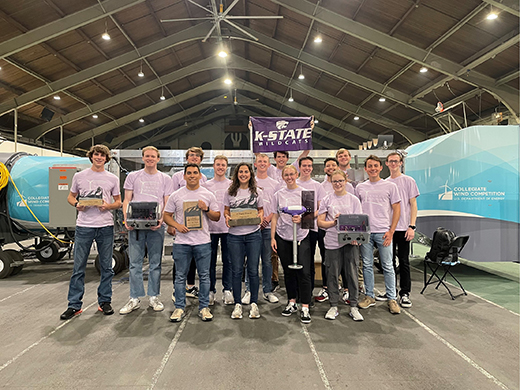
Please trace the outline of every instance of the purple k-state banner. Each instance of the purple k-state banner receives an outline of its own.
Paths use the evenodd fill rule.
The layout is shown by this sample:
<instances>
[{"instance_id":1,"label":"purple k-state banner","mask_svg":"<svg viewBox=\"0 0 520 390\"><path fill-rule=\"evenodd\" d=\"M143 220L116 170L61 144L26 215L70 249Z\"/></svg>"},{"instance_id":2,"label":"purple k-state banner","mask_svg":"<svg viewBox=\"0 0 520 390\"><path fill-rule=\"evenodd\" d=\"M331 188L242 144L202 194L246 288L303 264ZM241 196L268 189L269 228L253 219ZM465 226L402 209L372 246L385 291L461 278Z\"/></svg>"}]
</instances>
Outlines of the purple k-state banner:
<instances>
[{"instance_id":1,"label":"purple k-state banner","mask_svg":"<svg viewBox=\"0 0 520 390\"><path fill-rule=\"evenodd\" d=\"M312 150L312 129L311 122L314 117L251 117L253 148L254 153L281 151Z\"/></svg>"}]
</instances>

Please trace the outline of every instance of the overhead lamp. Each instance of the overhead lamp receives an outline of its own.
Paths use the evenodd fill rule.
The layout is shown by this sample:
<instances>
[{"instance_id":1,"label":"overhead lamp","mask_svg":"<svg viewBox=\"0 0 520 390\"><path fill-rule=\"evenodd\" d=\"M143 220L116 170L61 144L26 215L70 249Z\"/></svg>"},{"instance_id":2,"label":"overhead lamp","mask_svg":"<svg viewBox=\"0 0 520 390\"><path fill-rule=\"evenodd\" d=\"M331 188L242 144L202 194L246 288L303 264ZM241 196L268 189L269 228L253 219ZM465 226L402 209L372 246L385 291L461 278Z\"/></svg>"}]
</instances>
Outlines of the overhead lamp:
<instances>
[{"instance_id":1,"label":"overhead lamp","mask_svg":"<svg viewBox=\"0 0 520 390\"><path fill-rule=\"evenodd\" d=\"M386 100L386 98L381 96L379 99L379 102L385 102Z\"/></svg>"},{"instance_id":2,"label":"overhead lamp","mask_svg":"<svg viewBox=\"0 0 520 390\"><path fill-rule=\"evenodd\" d=\"M420 73L424 73L428 72L428 68L427 68L423 66L423 67L420 68Z\"/></svg>"},{"instance_id":3,"label":"overhead lamp","mask_svg":"<svg viewBox=\"0 0 520 390\"><path fill-rule=\"evenodd\" d=\"M314 121L315 124L318 124L319 122L318 118L317 120L316 118Z\"/></svg>"},{"instance_id":4,"label":"overhead lamp","mask_svg":"<svg viewBox=\"0 0 520 390\"><path fill-rule=\"evenodd\" d=\"M56 95L52 98L54 98L54 100L59 100L62 98L58 95Z\"/></svg>"},{"instance_id":5,"label":"overhead lamp","mask_svg":"<svg viewBox=\"0 0 520 390\"><path fill-rule=\"evenodd\" d=\"M492 10L486 17L487 20L494 20L498 18L498 14Z\"/></svg>"},{"instance_id":6,"label":"overhead lamp","mask_svg":"<svg viewBox=\"0 0 520 390\"><path fill-rule=\"evenodd\" d=\"M353 119L357 121L358 120L360 119L359 116L355 116Z\"/></svg>"},{"instance_id":7,"label":"overhead lamp","mask_svg":"<svg viewBox=\"0 0 520 390\"><path fill-rule=\"evenodd\" d=\"M224 82L226 85L230 85L232 84L232 80L230 78L226 78L224 81Z\"/></svg>"},{"instance_id":8,"label":"overhead lamp","mask_svg":"<svg viewBox=\"0 0 520 390\"><path fill-rule=\"evenodd\" d=\"M164 95L164 87L162 87L161 92L160 100L164 100L166 99Z\"/></svg>"},{"instance_id":9,"label":"overhead lamp","mask_svg":"<svg viewBox=\"0 0 520 390\"><path fill-rule=\"evenodd\" d=\"M301 64L300 73L298 77L298 79L302 80L306 78L305 77L303 73L303 67Z\"/></svg>"},{"instance_id":10,"label":"overhead lamp","mask_svg":"<svg viewBox=\"0 0 520 390\"><path fill-rule=\"evenodd\" d=\"M97 119L98 117L98 115L97 114L93 114L92 117L92 118Z\"/></svg>"},{"instance_id":11,"label":"overhead lamp","mask_svg":"<svg viewBox=\"0 0 520 390\"><path fill-rule=\"evenodd\" d=\"M140 118L139 121L140 123L144 123L146 121L142 118Z\"/></svg>"},{"instance_id":12,"label":"overhead lamp","mask_svg":"<svg viewBox=\"0 0 520 390\"><path fill-rule=\"evenodd\" d=\"M142 61L141 60L140 70L138 74L136 74L140 77L144 77L145 75L143 71Z\"/></svg>"},{"instance_id":13,"label":"overhead lamp","mask_svg":"<svg viewBox=\"0 0 520 390\"><path fill-rule=\"evenodd\" d=\"M289 102L293 102L294 100L292 94L292 88L290 91L290 96L288 100Z\"/></svg>"},{"instance_id":14,"label":"overhead lamp","mask_svg":"<svg viewBox=\"0 0 520 390\"><path fill-rule=\"evenodd\" d=\"M321 43L322 41L322 39L320 35L316 36L314 39L314 43Z\"/></svg>"},{"instance_id":15,"label":"overhead lamp","mask_svg":"<svg viewBox=\"0 0 520 390\"><path fill-rule=\"evenodd\" d=\"M223 58L227 57L228 54L227 53L225 50L221 50L218 54L219 57Z\"/></svg>"},{"instance_id":16,"label":"overhead lamp","mask_svg":"<svg viewBox=\"0 0 520 390\"><path fill-rule=\"evenodd\" d=\"M101 35L102 39L107 41L111 39L110 34L109 36L107 26L107 22L105 19L105 32Z\"/></svg>"}]
</instances>

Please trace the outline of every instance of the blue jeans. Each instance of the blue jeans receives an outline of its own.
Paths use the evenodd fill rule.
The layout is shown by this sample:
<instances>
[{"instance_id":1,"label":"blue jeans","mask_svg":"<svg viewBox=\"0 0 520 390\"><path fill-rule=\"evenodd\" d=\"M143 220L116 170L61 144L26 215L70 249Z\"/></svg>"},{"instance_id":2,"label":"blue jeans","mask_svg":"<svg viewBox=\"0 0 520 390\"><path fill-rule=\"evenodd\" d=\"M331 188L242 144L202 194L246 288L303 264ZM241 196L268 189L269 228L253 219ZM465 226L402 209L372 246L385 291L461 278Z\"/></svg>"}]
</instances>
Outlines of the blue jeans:
<instances>
[{"instance_id":1,"label":"blue jeans","mask_svg":"<svg viewBox=\"0 0 520 390\"><path fill-rule=\"evenodd\" d=\"M68 296L68 307L78 310L81 309L85 286L85 274L87 262L93 241L96 242L99 255L99 261L101 274L100 281L98 288L98 304L111 303L112 291L112 280L114 273L112 267L113 243L114 235L113 230L113 226L109 226L98 228L81 227L77 226L75 230L74 247L74 263L73 272L70 280Z\"/></svg>"},{"instance_id":2,"label":"blue jeans","mask_svg":"<svg viewBox=\"0 0 520 390\"><path fill-rule=\"evenodd\" d=\"M247 256L247 268L251 290L251 302L256 304L258 300L259 280L258 270L260 254L263 242L260 229L252 233L244 235L238 235L228 234L228 249L230 254L232 269L232 277L233 295L235 303L241 303L241 294L242 276L245 260Z\"/></svg>"},{"instance_id":3,"label":"blue jeans","mask_svg":"<svg viewBox=\"0 0 520 390\"><path fill-rule=\"evenodd\" d=\"M387 297L394 300L396 299L395 274L393 266L392 243L388 247L383 246L384 239L383 238L384 233L371 233L369 242L361 245L361 253L363 261L363 274L366 292L366 295L374 298L374 289L373 252L374 244L376 245L379 251L379 257L383 271Z\"/></svg>"},{"instance_id":4,"label":"blue jeans","mask_svg":"<svg viewBox=\"0 0 520 390\"><path fill-rule=\"evenodd\" d=\"M220 244L221 250L223 267L222 276L222 280L223 290L227 290L231 291L232 287L231 262L229 257L228 246L227 241L228 233L224 233L214 234L210 234L211 238L211 249L212 251L211 256L210 279L210 291L216 293L216 269L218 249L218 243L220 239Z\"/></svg>"},{"instance_id":5,"label":"blue jeans","mask_svg":"<svg viewBox=\"0 0 520 390\"><path fill-rule=\"evenodd\" d=\"M271 244L271 228L261 230L262 238L262 246L260 255L262 263L262 281L263 293L266 294L272 291L272 285L271 281L273 268L271 258L272 251ZM246 267L245 276L245 281L246 291L250 291L249 282L249 278L247 269Z\"/></svg>"},{"instance_id":6,"label":"blue jeans","mask_svg":"<svg viewBox=\"0 0 520 390\"><path fill-rule=\"evenodd\" d=\"M192 258L195 259L196 266L199 277L199 311L209 306L209 299L210 281L209 274L211 259L211 243L197 245L177 244L173 243L173 255L176 266L175 284L175 307L185 310L186 302L186 280Z\"/></svg>"},{"instance_id":7,"label":"blue jeans","mask_svg":"<svg viewBox=\"0 0 520 390\"><path fill-rule=\"evenodd\" d=\"M130 230L128 238L129 246L129 262L130 298L136 298L145 296L145 292L143 282L143 261L145 254L145 249L147 246L148 252L149 268L148 285L147 289L148 296L158 296L160 292L161 266L163 250L165 229L162 227L156 231L150 230Z\"/></svg>"}]
</instances>

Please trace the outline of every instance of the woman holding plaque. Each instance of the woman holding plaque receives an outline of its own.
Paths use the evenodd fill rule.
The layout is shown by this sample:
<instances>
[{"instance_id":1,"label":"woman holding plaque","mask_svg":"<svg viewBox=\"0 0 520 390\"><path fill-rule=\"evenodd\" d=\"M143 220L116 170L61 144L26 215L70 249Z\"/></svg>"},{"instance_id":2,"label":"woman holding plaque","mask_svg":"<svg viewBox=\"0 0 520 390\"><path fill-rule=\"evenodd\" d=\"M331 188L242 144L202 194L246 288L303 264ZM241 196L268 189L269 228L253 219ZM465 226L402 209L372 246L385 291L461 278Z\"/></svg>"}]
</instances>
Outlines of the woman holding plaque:
<instances>
[{"instance_id":1,"label":"woman holding plaque","mask_svg":"<svg viewBox=\"0 0 520 390\"><path fill-rule=\"evenodd\" d=\"M334 320L339 314L338 310L339 292L338 279L340 271L345 267L347 276L347 280L343 281L343 285L348 287L350 294L349 298L350 304L350 311L349 315L356 321L364 321L357 307L358 301L358 276L359 255L355 245L359 245L355 241L340 243L338 235L339 231L337 225L339 215L344 214L363 214L361 203L357 197L347 192L346 187L347 180L344 172L340 170L335 170L331 176L331 183L335 192L326 196L321 202L318 214L318 226L326 231L324 239L324 244L326 252L326 265L328 276L328 288L330 307L324 318Z\"/></svg>"},{"instance_id":2,"label":"woman holding plaque","mask_svg":"<svg viewBox=\"0 0 520 390\"><path fill-rule=\"evenodd\" d=\"M309 234L309 229L301 229L301 213L305 210L302 206L302 193L304 189L297 184L298 173L294 165L283 167L282 178L286 185L275 194L274 201L277 210L273 215L271 223L271 244L273 251L277 252L284 270L284 278L289 302L282 312L282 316L289 316L297 311L296 298L300 298L302 305L300 316L301 322L306 324L311 322L309 307L312 295L311 282L311 267L312 263ZM293 240L297 240L297 265L294 264L293 251ZM293 224L296 224L296 237L293 237Z\"/></svg>"},{"instance_id":3,"label":"woman holding plaque","mask_svg":"<svg viewBox=\"0 0 520 390\"><path fill-rule=\"evenodd\" d=\"M241 300L242 280L245 260L247 256L247 270L249 277L251 296L251 305L249 318L256 319L261 316L257 305L259 285L258 267L262 244L262 235L260 229L260 224L263 218L263 203L257 188L252 166L247 163L240 163L235 168L230 186L224 197L224 214L228 228L228 249L231 261L233 294L235 306L230 318L237 319L242 319L242 304Z\"/></svg>"}]
</instances>

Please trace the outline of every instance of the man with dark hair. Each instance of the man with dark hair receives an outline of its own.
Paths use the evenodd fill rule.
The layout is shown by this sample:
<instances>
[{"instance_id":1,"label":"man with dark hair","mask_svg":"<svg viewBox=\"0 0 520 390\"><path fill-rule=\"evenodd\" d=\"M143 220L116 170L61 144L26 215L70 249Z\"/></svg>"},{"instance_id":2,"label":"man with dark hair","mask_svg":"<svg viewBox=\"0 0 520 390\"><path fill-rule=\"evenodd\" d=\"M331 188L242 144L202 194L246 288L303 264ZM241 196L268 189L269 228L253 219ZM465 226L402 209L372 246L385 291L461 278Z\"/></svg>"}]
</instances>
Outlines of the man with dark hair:
<instances>
[{"instance_id":1,"label":"man with dark hair","mask_svg":"<svg viewBox=\"0 0 520 390\"><path fill-rule=\"evenodd\" d=\"M392 238L399 220L401 200L397 186L392 182L381 179L380 174L383 168L381 161L377 156L371 155L365 160L365 170L370 178L356 187L357 195L361 201L363 213L368 215L371 232L369 242L361 245L361 253L363 260L363 271L366 293L365 298L357 304L360 308L365 309L375 305L374 288L373 257L373 248L377 246L383 271L389 310L393 314L400 314L400 308L396 301L395 274L392 262Z\"/></svg>"},{"instance_id":2,"label":"man with dark hair","mask_svg":"<svg viewBox=\"0 0 520 390\"><path fill-rule=\"evenodd\" d=\"M269 165L268 169L267 174L274 179L283 184L282 173L283 168L286 166L289 158L289 151L275 151L273 153L276 164L276 166ZM299 171L298 160L309 155L310 150L305 150L299 155L298 159L291 164L296 167L297 171Z\"/></svg>"},{"instance_id":3,"label":"man with dark hair","mask_svg":"<svg viewBox=\"0 0 520 390\"><path fill-rule=\"evenodd\" d=\"M185 283L190 263L194 257L199 277L200 292L199 297L199 315L203 321L210 321L214 318L208 307L209 303L211 251L211 239L209 231L209 220L218 221L220 217L219 207L215 196L208 190L200 186L200 168L196 163L185 165L184 172L184 178L186 185L170 195L164 211L164 222L177 230L176 240L173 245L173 255L176 263L175 288L175 309L169 320L173 322L180 322L185 315L186 297ZM188 228L185 215L191 210L195 212L195 216L186 216L196 220L200 217L199 224L195 223L196 227Z\"/></svg>"},{"instance_id":4,"label":"man with dark hair","mask_svg":"<svg viewBox=\"0 0 520 390\"><path fill-rule=\"evenodd\" d=\"M68 203L78 211L74 242L74 266L69 286L68 299L69 303L66 311L59 317L63 320L67 320L82 312L82 300L84 293L85 271L92 243L96 241L99 258L101 277L98 289L98 309L105 315L112 315L114 311L111 306L113 269L112 264L114 231L113 227L114 221L111 211L121 207L119 180L115 175L106 171L104 166L110 159L110 150L105 145L93 145L86 155L92 163L91 168L79 172L74 175L70 192L67 199ZM93 193L102 193L102 204L98 206L90 206L80 205L78 199ZM113 199L113 203L109 203Z\"/></svg>"},{"instance_id":5,"label":"man with dark hair","mask_svg":"<svg viewBox=\"0 0 520 390\"><path fill-rule=\"evenodd\" d=\"M394 270L396 265L396 256L399 260L400 280L399 302L401 306L407 308L413 306L410 299L411 285L411 281L409 257L410 249L410 242L414 237L416 227L417 209L417 198L420 194L415 180L411 177L401 173L401 169L403 164L403 159L400 153L394 152L387 155L386 164L390 171L391 176L385 180L396 183L401 197L400 210L400 218L393 236L393 258ZM388 297L384 296L377 296L376 300L383 300Z\"/></svg>"}]
</instances>

